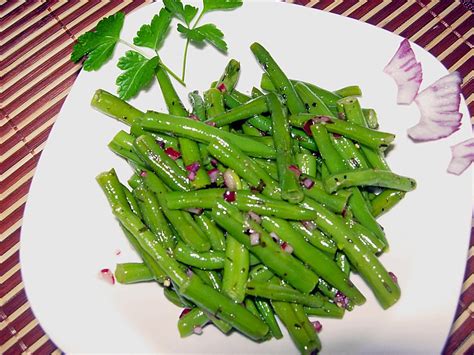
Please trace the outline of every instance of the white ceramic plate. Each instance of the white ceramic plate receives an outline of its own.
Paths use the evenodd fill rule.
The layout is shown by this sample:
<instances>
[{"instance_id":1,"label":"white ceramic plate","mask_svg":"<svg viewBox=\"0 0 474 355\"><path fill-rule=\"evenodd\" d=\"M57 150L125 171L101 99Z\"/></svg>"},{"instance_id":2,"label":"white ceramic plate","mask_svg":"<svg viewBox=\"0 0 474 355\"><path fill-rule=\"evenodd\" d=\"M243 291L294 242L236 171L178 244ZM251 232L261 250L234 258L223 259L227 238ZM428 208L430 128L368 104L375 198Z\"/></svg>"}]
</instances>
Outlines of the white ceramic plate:
<instances>
[{"instance_id":1,"label":"white ceramic plate","mask_svg":"<svg viewBox=\"0 0 474 355\"><path fill-rule=\"evenodd\" d=\"M259 83L261 71L248 47L255 40L266 46L291 78L299 78L332 89L354 84L360 85L364 92L363 105L377 109L382 130L397 133L396 145L388 159L395 172L416 178L418 185L392 212L380 219L391 243L391 253L382 257L384 265L398 276L402 291L401 300L391 309L383 311L362 281L356 278L356 282L368 297L367 304L347 314L343 320L322 320L324 327L321 337L325 354L410 353L438 353L442 349L452 321L462 281L470 228L471 188L470 172L458 177L445 173L450 157L449 146L468 137L471 129L465 104L462 105L463 123L461 130L445 140L423 144L413 144L406 136L406 129L416 123L419 115L415 106L396 106L396 84L381 71L398 47L402 38L372 26L346 18L297 6L278 3L246 3L243 8L227 14L217 12L207 15L207 20L216 23L225 33L230 48L228 59L211 48L190 50L187 81L188 89L179 88L183 98L190 89L205 90L220 74L230 56L238 59L243 67L239 88L246 91ZM89 102L95 90L101 88L114 92L114 81L119 72L114 63L125 50L119 47L113 60L97 73L82 72L74 85L51 135L35 176L24 217L21 251L22 271L28 297L34 312L47 333L62 350L69 352L240 353L296 353L296 349L287 335L283 340L257 344L237 334L225 337L212 327L206 328L203 335L180 339L176 327L180 310L166 301L160 288L154 284L127 286L106 284L96 276L103 267L114 269L115 263L137 260L112 215L106 200L94 179L99 172L115 167L122 178L127 180L131 171L125 164L105 147L122 125L91 109ZM447 73L446 69L431 55L414 44L415 54L424 67L423 88ZM158 12L160 4L152 4L127 16L122 36L131 41L136 30ZM162 51L163 60L178 71L184 42L173 30ZM156 85L133 102L138 108L161 110L166 108ZM117 249L123 252L118 256L114 255Z\"/></svg>"}]
</instances>

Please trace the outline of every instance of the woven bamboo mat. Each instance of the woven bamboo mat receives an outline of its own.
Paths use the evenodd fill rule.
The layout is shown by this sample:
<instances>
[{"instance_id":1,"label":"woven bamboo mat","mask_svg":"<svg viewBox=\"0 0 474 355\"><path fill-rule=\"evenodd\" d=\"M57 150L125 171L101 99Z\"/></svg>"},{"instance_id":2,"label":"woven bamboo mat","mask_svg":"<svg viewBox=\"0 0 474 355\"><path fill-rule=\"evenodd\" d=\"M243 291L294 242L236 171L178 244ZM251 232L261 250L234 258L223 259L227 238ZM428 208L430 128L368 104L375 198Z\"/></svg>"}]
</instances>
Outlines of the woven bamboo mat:
<instances>
[{"instance_id":1,"label":"woven bamboo mat","mask_svg":"<svg viewBox=\"0 0 474 355\"><path fill-rule=\"evenodd\" d=\"M68 59L75 39L81 34L93 28L101 18L119 11L129 12L151 0L125 1L20 1L0 0L0 113L1 151L0 170L1 174L0 197L0 353L7 354L33 353L44 354L61 352L44 332L31 310L23 286L19 261L19 253L22 218L30 184L46 140L64 101L80 70L80 66L72 63ZM410 39L431 52L451 71L459 71L464 79L462 89L472 117L474 110L473 56L474 30L473 1L427 0L295 0L290 2L354 18L385 29ZM454 322L444 352L446 354L474 354L474 232L473 228L467 259L466 273Z\"/></svg>"}]
</instances>

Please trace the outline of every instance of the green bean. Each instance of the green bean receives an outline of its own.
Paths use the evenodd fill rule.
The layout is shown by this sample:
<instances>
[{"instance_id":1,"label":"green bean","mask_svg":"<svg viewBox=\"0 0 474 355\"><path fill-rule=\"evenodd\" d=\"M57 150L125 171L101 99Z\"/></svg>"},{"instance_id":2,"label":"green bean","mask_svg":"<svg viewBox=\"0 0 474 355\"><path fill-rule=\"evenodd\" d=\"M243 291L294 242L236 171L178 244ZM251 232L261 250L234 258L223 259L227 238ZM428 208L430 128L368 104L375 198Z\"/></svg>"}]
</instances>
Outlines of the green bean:
<instances>
[{"instance_id":1,"label":"green bean","mask_svg":"<svg viewBox=\"0 0 474 355\"><path fill-rule=\"evenodd\" d=\"M222 287L222 281L220 277L219 273L213 270L204 270L194 267L193 266L192 270L195 274L199 276L203 282L210 286L214 289L218 291L221 291Z\"/></svg>"},{"instance_id":2,"label":"green bean","mask_svg":"<svg viewBox=\"0 0 474 355\"><path fill-rule=\"evenodd\" d=\"M263 92L256 87L253 87L251 91L251 97L254 98L261 96L265 95L264 94Z\"/></svg>"},{"instance_id":3,"label":"green bean","mask_svg":"<svg viewBox=\"0 0 474 355\"><path fill-rule=\"evenodd\" d=\"M333 115L332 111L327 107L321 98L319 98L306 84L299 82L294 86L297 93L301 99L304 104L306 109L310 114L315 115L328 116L332 117Z\"/></svg>"},{"instance_id":4,"label":"green bean","mask_svg":"<svg viewBox=\"0 0 474 355\"><path fill-rule=\"evenodd\" d=\"M272 179L277 180L278 178L278 173L276 165L274 161L267 160L261 159L255 159L254 157L253 161L257 163Z\"/></svg>"},{"instance_id":5,"label":"green bean","mask_svg":"<svg viewBox=\"0 0 474 355\"><path fill-rule=\"evenodd\" d=\"M125 195L119 182L113 170L99 174L96 179L104 192L112 208L114 214L121 223L137 241L142 250L149 255L170 278L174 282L178 285L182 285L187 277L179 264L167 254L166 250L158 243L156 243L156 239L152 232L141 222L140 218L133 213L126 202Z\"/></svg>"},{"instance_id":6,"label":"green bean","mask_svg":"<svg viewBox=\"0 0 474 355\"><path fill-rule=\"evenodd\" d=\"M251 313L245 308L208 286L202 283L198 277L194 276L189 278L187 283L179 288L182 294L204 310L215 316L215 317L227 322L245 335L252 339L257 340L264 338L267 334L269 330L268 326L262 321Z\"/></svg>"},{"instance_id":7,"label":"green bean","mask_svg":"<svg viewBox=\"0 0 474 355\"><path fill-rule=\"evenodd\" d=\"M138 186L132 191L138 203L139 208L142 213L143 220L148 227L155 235L164 248L168 250L173 250L175 243L175 238L162 211L154 194L143 186Z\"/></svg>"},{"instance_id":8,"label":"green bean","mask_svg":"<svg viewBox=\"0 0 474 355\"><path fill-rule=\"evenodd\" d=\"M390 190L384 190L371 201L371 209L373 217L377 217L389 211L393 207L401 200L402 200L406 193L404 191Z\"/></svg>"},{"instance_id":9,"label":"green bean","mask_svg":"<svg viewBox=\"0 0 474 355\"><path fill-rule=\"evenodd\" d=\"M165 199L165 195L169 190L159 178L149 170L143 170L141 173L142 180L147 188L154 193L163 212L166 217L170 222L172 226L176 229L177 233L182 240L187 243L190 247L198 252L204 252L210 250L210 244L205 235L201 230L188 212L180 211L176 211L169 208Z\"/></svg>"},{"instance_id":10,"label":"green bean","mask_svg":"<svg viewBox=\"0 0 474 355\"><path fill-rule=\"evenodd\" d=\"M254 302L261 317L268 326L273 337L277 339L282 339L283 335L279 326L276 320L274 312L271 305L266 299L256 298Z\"/></svg>"},{"instance_id":11,"label":"green bean","mask_svg":"<svg viewBox=\"0 0 474 355\"><path fill-rule=\"evenodd\" d=\"M317 248L322 251L330 255L335 255L337 248L334 242L317 229L315 228L311 230L307 228L300 222L290 222L292 228L296 231L300 233L309 243Z\"/></svg>"},{"instance_id":12,"label":"green bean","mask_svg":"<svg viewBox=\"0 0 474 355\"><path fill-rule=\"evenodd\" d=\"M339 291L334 287L332 286L323 279L320 278L319 283L318 281L317 289L324 295L330 299L334 300L334 299Z\"/></svg>"},{"instance_id":13,"label":"green bean","mask_svg":"<svg viewBox=\"0 0 474 355\"><path fill-rule=\"evenodd\" d=\"M163 134L157 134L159 133L144 130L138 123L136 123L131 126L130 131L131 136L132 134L136 138L144 134L151 135L160 145L164 145L166 148L170 147L176 150L180 150L179 146L178 139L169 135Z\"/></svg>"},{"instance_id":14,"label":"green bean","mask_svg":"<svg viewBox=\"0 0 474 355\"><path fill-rule=\"evenodd\" d=\"M351 219L345 219L345 223L354 233L363 244L376 255L381 254L386 248L386 244L381 240L370 230L361 224L356 222Z\"/></svg>"},{"instance_id":15,"label":"green bean","mask_svg":"<svg viewBox=\"0 0 474 355\"><path fill-rule=\"evenodd\" d=\"M228 234L226 240L225 260L224 267L222 287L222 291L228 296L236 302L241 303L245 297L245 291L249 270L249 252L247 248L236 240L232 236Z\"/></svg>"},{"instance_id":16,"label":"green bean","mask_svg":"<svg viewBox=\"0 0 474 355\"><path fill-rule=\"evenodd\" d=\"M339 134L356 141L365 146L378 150L385 150L393 141L396 136L390 133L378 131L361 126L355 122L347 121L331 117L318 118L311 114L299 114L297 115L291 115L289 118L291 125L298 127L302 127L308 120L313 119L317 123L324 124L326 128L329 132Z\"/></svg>"},{"instance_id":17,"label":"green bean","mask_svg":"<svg viewBox=\"0 0 474 355\"><path fill-rule=\"evenodd\" d=\"M193 334L200 334L201 328L207 324L209 320L208 316L200 309L196 307L192 309L187 313L181 316L178 321L178 329L181 337L186 337Z\"/></svg>"},{"instance_id":18,"label":"green bean","mask_svg":"<svg viewBox=\"0 0 474 355\"><path fill-rule=\"evenodd\" d=\"M310 176L314 178L316 177L316 172L317 166L316 159L312 153L307 150L303 148L302 148L300 153L296 154L296 161L299 168L302 173Z\"/></svg>"},{"instance_id":19,"label":"green bean","mask_svg":"<svg viewBox=\"0 0 474 355\"><path fill-rule=\"evenodd\" d=\"M338 153L332 144L330 140L328 132L325 125L321 124L313 124L311 127L311 131L318 147L320 153L322 157L330 172L340 172L348 170L348 167L345 163L340 157Z\"/></svg>"},{"instance_id":20,"label":"green bean","mask_svg":"<svg viewBox=\"0 0 474 355\"><path fill-rule=\"evenodd\" d=\"M188 97L193 109L193 114L201 121L205 121L207 118L206 113L206 109L203 98L202 98L197 90L195 91L189 92Z\"/></svg>"},{"instance_id":21,"label":"green bean","mask_svg":"<svg viewBox=\"0 0 474 355\"><path fill-rule=\"evenodd\" d=\"M342 319L345 313L345 309L334 304L329 302L326 302L324 308L318 308L304 307L304 310L307 316L314 316L331 318Z\"/></svg>"},{"instance_id":22,"label":"green bean","mask_svg":"<svg viewBox=\"0 0 474 355\"><path fill-rule=\"evenodd\" d=\"M263 46L258 43L254 43L249 47L258 61L269 76L273 85L281 95L285 98L287 107L292 114L306 111L305 110L304 104L298 96L292 84L285 74L268 52Z\"/></svg>"},{"instance_id":23,"label":"green bean","mask_svg":"<svg viewBox=\"0 0 474 355\"><path fill-rule=\"evenodd\" d=\"M298 178L295 173L291 168L296 168L296 161L292 150L290 133L289 132L289 126L285 111L278 98L275 94L271 93L267 96L267 103L272 116L273 140L277 155L276 159L277 163L278 173L282 199L289 201L291 203L298 203L302 201L304 197Z\"/></svg>"},{"instance_id":24,"label":"green bean","mask_svg":"<svg viewBox=\"0 0 474 355\"><path fill-rule=\"evenodd\" d=\"M349 86L341 88L335 91L334 90L334 94L338 95L342 97L357 96L362 96L362 92L360 87L356 85L352 85L354 86Z\"/></svg>"},{"instance_id":25,"label":"green bean","mask_svg":"<svg viewBox=\"0 0 474 355\"><path fill-rule=\"evenodd\" d=\"M226 66L225 70L221 77L216 84L216 88L224 92L232 92L237 84L240 74L240 64L236 59L231 59Z\"/></svg>"},{"instance_id":26,"label":"green bean","mask_svg":"<svg viewBox=\"0 0 474 355\"><path fill-rule=\"evenodd\" d=\"M132 193L125 185L121 184L127 201L129 206L133 213L135 213L138 217L142 218L143 217L137 201Z\"/></svg>"},{"instance_id":27,"label":"green bean","mask_svg":"<svg viewBox=\"0 0 474 355\"><path fill-rule=\"evenodd\" d=\"M389 274L374 254L362 243L348 226L334 214L322 206L315 203L313 207L317 215L317 226L326 234L331 236L340 250L343 250L348 257L351 263L367 283L372 290L382 306L385 309L394 304L400 298L400 289L397 283L393 281Z\"/></svg>"},{"instance_id":28,"label":"green bean","mask_svg":"<svg viewBox=\"0 0 474 355\"><path fill-rule=\"evenodd\" d=\"M339 251L336 255L336 263L342 272L347 276L349 276L351 270L349 262L346 255L344 253L340 252Z\"/></svg>"},{"instance_id":29,"label":"green bean","mask_svg":"<svg viewBox=\"0 0 474 355\"><path fill-rule=\"evenodd\" d=\"M181 136L185 136L200 142L209 143L214 140L218 139L222 139L231 143L237 146L243 151L252 156L264 158L275 158L275 153L273 149L263 144L259 144L250 138L230 133L208 125L204 123L182 117L174 116L149 111L145 114L145 118L139 122L147 130L171 133Z\"/></svg>"},{"instance_id":30,"label":"green bean","mask_svg":"<svg viewBox=\"0 0 474 355\"><path fill-rule=\"evenodd\" d=\"M265 282L265 283L251 280L247 284L246 293L250 295L278 301L282 301L292 303L296 303L312 307L321 307L324 302L324 298L318 294L304 294L294 289L277 285L275 285Z\"/></svg>"},{"instance_id":31,"label":"green bean","mask_svg":"<svg viewBox=\"0 0 474 355\"><path fill-rule=\"evenodd\" d=\"M334 174L324 180L324 187L328 193L332 193L342 188L346 188L356 186L375 186L388 188L403 191L411 191L416 187L416 183L414 179L398 175L388 171L371 169L360 169L360 170L345 172L346 173Z\"/></svg>"},{"instance_id":32,"label":"green bean","mask_svg":"<svg viewBox=\"0 0 474 355\"><path fill-rule=\"evenodd\" d=\"M171 82L170 78L165 70L159 69L156 74L162 93L164 99L170 114L173 115L187 117L189 112L185 108ZM200 154L198 144L191 140L179 136L178 140L183 161L186 166L200 162ZM195 172L195 176L190 183L195 188L199 188L210 184L209 178L206 172L200 164L199 169Z\"/></svg>"},{"instance_id":33,"label":"green bean","mask_svg":"<svg viewBox=\"0 0 474 355\"><path fill-rule=\"evenodd\" d=\"M217 202L213 210L212 214L216 222L228 231L232 236L246 247L276 274L280 276L297 289L302 292L309 292L314 289L319 277L306 268L298 261L288 253L282 250L278 244L274 242L272 238L257 225L251 221L247 221L251 228L259 233L259 243L255 245L251 244L249 235L243 232L244 226L244 220L238 211L226 201Z\"/></svg>"},{"instance_id":34,"label":"green bean","mask_svg":"<svg viewBox=\"0 0 474 355\"><path fill-rule=\"evenodd\" d=\"M312 179L314 183L312 187L303 189L303 191L306 196L323 205L332 211L337 213L341 213L346 207L351 193L347 191L341 191L336 194L329 194L325 191L324 186L320 181Z\"/></svg>"},{"instance_id":35,"label":"green bean","mask_svg":"<svg viewBox=\"0 0 474 355\"><path fill-rule=\"evenodd\" d=\"M349 279L327 255L318 249L313 247L306 242L301 234L294 230L290 224L284 220L276 218L262 217L262 225L267 231L276 233L279 237L290 245L294 250L294 255L313 269L318 275L341 291L357 305L365 304L365 298Z\"/></svg>"},{"instance_id":36,"label":"green bean","mask_svg":"<svg viewBox=\"0 0 474 355\"><path fill-rule=\"evenodd\" d=\"M246 297L243 303L244 304L246 309L250 311L251 313L257 317L259 317L263 322L264 320L258 310L252 298L248 297Z\"/></svg>"},{"instance_id":37,"label":"green bean","mask_svg":"<svg viewBox=\"0 0 474 355\"><path fill-rule=\"evenodd\" d=\"M249 278L250 279L264 282L269 280L275 275L268 268L268 267L262 264L260 264L250 269Z\"/></svg>"},{"instance_id":38,"label":"green bean","mask_svg":"<svg viewBox=\"0 0 474 355\"><path fill-rule=\"evenodd\" d=\"M366 121L368 128L375 129L377 129L379 125L376 111L373 109L369 109L363 108L362 111Z\"/></svg>"},{"instance_id":39,"label":"green bean","mask_svg":"<svg viewBox=\"0 0 474 355\"><path fill-rule=\"evenodd\" d=\"M185 308L189 308L193 307L193 305L182 297L179 296L172 288L168 287L164 287L163 290L165 298L169 300L170 302L178 307Z\"/></svg>"},{"instance_id":40,"label":"green bean","mask_svg":"<svg viewBox=\"0 0 474 355\"><path fill-rule=\"evenodd\" d=\"M266 99L263 95L263 97L258 97L244 103L239 106L232 109L224 113L215 116L207 120L206 123L208 124L212 123L219 127L227 125L237 121L243 120L268 111L268 107L267 104Z\"/></svg>"},{"instance_id":41,"label":"green bean","mask_svg":"<svg viewBox=\"0 0 474 355\"><path fill-rule=\"evenodd\" d=\"M322 99L325 104L332 110L335 109L337 102L341 97L341 96L313 84L297 80L290 80L293 85L295 85L299 82L303 83L312 90L312 92ZM264 73L262 76L260 85L263 90L272 92L276 91L275 87L271 81L267 73Z\"/></svg>"},{"instance_id":42,"label":"green bean","mask_svg":"<svg viewBox=\"0 0 474 355\"><path fill-rule=\"evenodd\" d=\"M195 220L197 224L200 228L206 235L210 242L212 249L216 251L225 251L225 238L223 233L215 224L209 217L209 214L204 213L195 216Z\"/></svg>"},{"instance_id":43,"label":"green bean","mask_svg":"<svg viewBox=\"0 0 474 355\"><path fill-rule=\"evenodd\" d=\"M384 232L381 226L377 222L373 216L371 212L371 208L363 196L358 188L353 187L349 189L353 192L349 200L349 205L353 214L355 218L360 224L364 226L372 232L385 244L384 251L388 251L389 245Z\"/></svg>"},{"instance_id":44,"label":"green bean","mask_svg":"<svg viewBox=\"0 0 474 355\"><path fill-rule=\"evenodd\" d=\"M215 88L212 88L204 92L204 98L206 110L206 115L208 119L212 118L221 114L225 112L223 96L222 92Z\"/></svg>"},{"instance_id":45,"label":"green bean","mask_svg":"<svg viewBox=\"0 0 474 355\"><path fill-rule=\"evenodd\" d=\"M166 184L166 185L175 190L183 190L188 191L190 190L189 181L184 171L176 165L175 161L168 156L155 141L151 136L144 135L137 138L134 143L134 147L139 155Z\"/></svg>"},{"instance_id":46,"label":"green bean","mask_svg":"<svg viewBox=\"0 0 474 355\"><path fill-rule=\"evenodd\" d=\"M119 283L123 284L127 284L138 283L143 282L154 281L155 279L153 275L150 271L148 267L143 263L122 263L116 265L115 273L115 278Z\"/></svg>"},{"instance_id":47,"label":"green bean","mask_svg":"<svg viewBox=\"0 0 474 355\"><path fill-rule=\"evenodd\" d=\"M93 97L91 102L91 106L95 108L101 112L118 120L128 125L132 125L136 120L142 117L144 113L118 97L104 90L99 89L95 93Z\"/></svg>"},{"instance_id":48,"label":"green bean","mask_svg":"<svg viewBox=\"0 0 474 355\"><path fill-rule=\"evenodd\" d=\"M262 132L250 124L251 123L245 122L247 123L242 124L242 130L244 134L250 136L260 137L262 136Z\"/></svg>"},{"instance_id":49,"label":"green bean","mask_svg":"<svg viewBox=\"0 0 474 355\"><path fill-rule=\"evenodd\" d=\"M349 139L343 136L339 136L335 134L331 134L330 137L332 143L334 147L341 157L345 162L351 169L368 169L369 165L365 157L358 147Z\"/></svg>"},{"instance_id":50,"label":"green bean","mask_svg":"<svg viewBox=\"0 0 474 355\"><path fill-rule=\"evenodd\" d=\"M235 191L235 201L231 203L236 206L239 210L247 212L252 211L258 214L272 216L289 219L300 220L312 220L315 216L314 212L302 207L294 205L284 201L274 199L258 194L243 190ZM222 189L203 189L201 190L186 192L171 192L166 195L167 206L172 209L202 208L209 209L213 208L215 201L224 200L224 194L228 190Z\"/></svg>"},{"instance_id":51,"label":"green bean","mask_svg":"<svg viewBox=\"0 0 474 355\"><path fill-rule=\"evenodd\" d=\"M120 130L114 137L110 142L108 146L113 152L127 160L131 161L135 164L144 165L144 163L136 153L133 146L134 137L125 132L126 131Z\"/></svg>"},{"instance_id":52,"label":"green bean","mask_svg":"<svg viewBox=\"0 0 474 355\"><path fill-rule=\"evenodd\" d=\"M134 189L139 186L142 182L140 176L135 173L134 172L127 182L129 186L133 189Z\"/></svg>"},{"instance_id":53,"label":"green bean","mask_svg":"<svg viewBox=\"0 0 474 355\"><path fill-rule=\"evenodd\" d=\"M195 251L182 242L178 242L173 252L174 257L180 262L187 265L197 267L204 270L211 270L222 269L224 266L225 256L223 252L216 251L200 252L199 253Z\"/></svg>"}]
</instances>

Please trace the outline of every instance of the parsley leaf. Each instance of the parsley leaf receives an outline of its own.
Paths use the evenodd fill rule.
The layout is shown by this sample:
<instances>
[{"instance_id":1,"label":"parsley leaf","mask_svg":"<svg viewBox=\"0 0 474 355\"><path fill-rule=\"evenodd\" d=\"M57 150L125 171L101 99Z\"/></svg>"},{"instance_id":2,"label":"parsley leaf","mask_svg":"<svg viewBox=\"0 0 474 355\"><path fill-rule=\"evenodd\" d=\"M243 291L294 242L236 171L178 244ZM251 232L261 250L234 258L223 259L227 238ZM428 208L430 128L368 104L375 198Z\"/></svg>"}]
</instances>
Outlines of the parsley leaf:
<instances>
[{"instance_id":1,"label":"parsley leaf","mask_svg":"<svg viewBox=\"0 0 474 355\"><path fill-rule=\"evenodd\" d=\"M204 12L207 12L215 10L231 10L239 7L243 4L242 0L203 0L204 8Z\"/></svg>"},{"instance_id":2,"label":"parsley leaf","mask_svg":"<svg viewBox=\"0 0 474 355\"><path fill-rule=\"evenodd\" d=\"M123 26L125 16L123 12L119 12L103 19L97 24L95 31L90 31L85 33L78 38L77 43L74 45L71 57L72 62L77 62L87 55L87 59L85 61L83 66L84 70L89 71L98 70L113 54L114 49L119 39L120 32Z\"/></svg>"},{"instance_id":3,"label":"parsley leaf","mask_svg":"<svg viewBox=\"0 0 474 355\"><path fill-rule=\"evenodd\" d=\"M156 50L161 46L164 39L170 27L171 15L164 7L160 12L160 13L154 16L150 24L142 25L133 40L133 43L138 46L150 48Z\"/></svg>"},{"instance_id":4,"label":"parsley leaf","mask_svg":"<svg viewBox=\"0 0 474 355\"><path fill-rule=\"evenodd\" d=\"M169 12L179 19L183 21L189 26L191 22L197 13L198 9L190 5L183 6L183 3L179 0L163 0L166 8Z\"/></svg>"},{"instance_id":5,"label":"parsley leaf","mask_svg":"<svg viewBox=\"0 0 474 355\"><path fill-rule=\"evenodd\" d=\"M116 84L118 87L118 93L120 97L125 100L132 98L142 89L149 85L154 76L155 70L160 61L158 56L148 59L139 53L134 51L127 51L119 60L117 66L124 71L116 80Z\"/></svg>"},{"instance_id":6,"label":"parsley leaf","mask_svg":"<svg viewBox=\"0 0 474 355\"><path fill-rule=\"evenodd\" d=\"M224 34L213 24L207 24L200 26L193 29L189 29L181 25L178 25L178 31L184 35L188 39L195 42L208 42L219 50L223 52L227 52L227 43L223 40Z\"/></svg>"}]
</instances>

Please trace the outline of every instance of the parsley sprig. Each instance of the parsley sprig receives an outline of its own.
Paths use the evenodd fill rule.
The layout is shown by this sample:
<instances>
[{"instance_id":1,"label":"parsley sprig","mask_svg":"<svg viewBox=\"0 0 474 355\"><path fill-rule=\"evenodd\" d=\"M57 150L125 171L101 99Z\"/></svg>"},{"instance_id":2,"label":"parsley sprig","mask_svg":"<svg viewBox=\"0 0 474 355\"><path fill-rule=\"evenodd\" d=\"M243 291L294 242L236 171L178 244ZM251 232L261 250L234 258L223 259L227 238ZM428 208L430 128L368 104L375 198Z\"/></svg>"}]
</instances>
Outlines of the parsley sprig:
<instances>
[{"instance_id":1,"label":"parsley sprig","mask_svg":"<svg viewBox=\"0 0 474 355\"><path fill-rule=\"evenodd\" d=\"M98 23L95 30L87 32L79 37L71 55L71 60L77 62L86 57L82 67L87 71L94 71L100 69L112 56L117 43L124 45L130 49L119 60L117 65L123 72L116 78L117 92L122 99L127 100L135 96L142 90L149 86L158 68L162 68L185 87L185 76L188 53L188 48L191 43L201 46L210 44L223 53L227 53L227 44L224 40L224 34L214 24L210 23L198 26L204 15L210 11L235 9L242 5L242 0L203 0L203 6L200 12L198 8L191 5L185 5L179 0L164 0L164 7L154 16L149 24L142 25L133 39L133 44L120 38L125 16L121 11L103 19ZM178 21L177 29L186 40L183 57L182 73L180 77L160 60L159 52L171 28L171 21L174 16ZM143 51L142 48L147 48L153 52L151 56Z\"/></svg>"}]
</instances>

